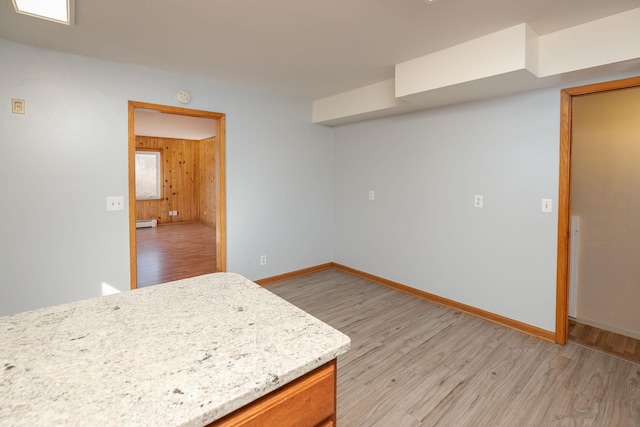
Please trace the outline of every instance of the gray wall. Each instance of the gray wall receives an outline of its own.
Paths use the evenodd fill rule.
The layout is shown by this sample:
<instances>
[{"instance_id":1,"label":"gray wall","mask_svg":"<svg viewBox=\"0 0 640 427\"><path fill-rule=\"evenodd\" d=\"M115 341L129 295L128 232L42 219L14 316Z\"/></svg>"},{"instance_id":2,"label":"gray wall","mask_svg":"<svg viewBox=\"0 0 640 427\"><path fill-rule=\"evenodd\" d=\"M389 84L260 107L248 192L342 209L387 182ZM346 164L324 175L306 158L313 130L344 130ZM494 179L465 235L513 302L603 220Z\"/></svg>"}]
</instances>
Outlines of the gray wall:
<instances>
[{"instance_id":1,"label":"gray wall","mask_svg":"<svg viewBox=\"0 0 640 427\"><path fill-rule=\"evenodd\" d=\"M186 89L193 95L189 108L227 113L227 175L228 269L256 279L327 262L331 259L332 153L330 129L310 124L311 110L310 103L210 81L44 50L0 40L0 121L0 198L2 209L0 216L0 315L101 295L102 282L122 290L129 289L128 205L124 211L106 212L106 196L127 195L127 101L132 100L177 106L174 95L177 90ZM10 98L26 99L26 115L15 115L10 113ZM268 266L259 267L260 254L268 254Z\"/></svg>"},{"instance_id":2,"label":"gray wall","mask_svg":"<svg viewBox=\"0 0 640 427\"><path fill-rule=\"evenodd\" d=\"M555 309L557 238L557 211L559 144L559 89L554 89L342 126L334 130L334 258L336 262L425 291L551 331L555 331ZM541 213L541 198L553 198L554 213ZM484 208L473 208L475 194L484 195ZM375 190L376 200L368 201L368 190Z\"/></svg>"},{"instance_id":3,"label":"gray wall","mask_svg":"<svg viewBox=\"0 0 640 427\"><path fill-rule=\"evenodd\" d=\"M588 324L640 338L640 312L637 305L640 300L640 263L640 226L638 222L640 208L640 87L577 98L574 102L574 112L572 150L572 214L581 217L577 304L577 319Z\"/></svg>"}]
</instances>

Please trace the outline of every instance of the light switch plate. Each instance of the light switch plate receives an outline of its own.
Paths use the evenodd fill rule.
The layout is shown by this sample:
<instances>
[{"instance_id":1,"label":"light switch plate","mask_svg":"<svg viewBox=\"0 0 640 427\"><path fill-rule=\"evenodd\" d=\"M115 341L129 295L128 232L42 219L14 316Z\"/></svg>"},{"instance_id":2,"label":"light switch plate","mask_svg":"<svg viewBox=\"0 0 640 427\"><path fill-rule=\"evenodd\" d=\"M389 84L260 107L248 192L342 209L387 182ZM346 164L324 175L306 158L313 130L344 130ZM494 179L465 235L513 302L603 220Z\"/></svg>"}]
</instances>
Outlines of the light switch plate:
<instances>
[{"instance_id":1,"label":"light switch plate","mask_svg":"<svg viewBox=\"0 0 640 427\"><path fill-rule=\"evenodd\" d=\"M25 100L23 99L12 98L11 100L12 112L14 114L25 114Z\"/></svg>"},{"instance_id":2,"label":"light switch plate","mask_svg":"<svg viewBox=\"0 0 640 427\"><path fill-rule=\"evenodd\" d=\"M552 199L542 199L542 206L541 211L545 213L551 213L552 211Z\"/></svg>"}]
</instances>

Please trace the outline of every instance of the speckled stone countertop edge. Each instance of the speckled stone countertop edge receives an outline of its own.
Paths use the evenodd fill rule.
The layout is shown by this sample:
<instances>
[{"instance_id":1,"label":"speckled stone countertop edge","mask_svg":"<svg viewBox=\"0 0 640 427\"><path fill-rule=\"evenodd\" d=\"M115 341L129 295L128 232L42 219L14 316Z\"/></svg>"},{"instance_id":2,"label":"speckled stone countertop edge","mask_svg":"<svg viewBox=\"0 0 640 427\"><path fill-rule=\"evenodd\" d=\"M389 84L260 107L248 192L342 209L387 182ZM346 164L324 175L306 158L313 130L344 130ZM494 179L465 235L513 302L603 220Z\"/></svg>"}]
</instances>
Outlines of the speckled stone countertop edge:
<instances>
[{"instance_id":1,"label":"speckled stone countertop edge","mask_svg":"<svg viewBox=\"0 0 640 427\"><path fill-rule=\"evenodd\" d=\"M107 424L130 425L202 426L214 421L298 378L344 353L350 348L350 340L347 336L242 276L231 273L216 273L108 296L56 306L0 318L0 415L0 425L94 425Z\"/></svg>"}]
</instances>

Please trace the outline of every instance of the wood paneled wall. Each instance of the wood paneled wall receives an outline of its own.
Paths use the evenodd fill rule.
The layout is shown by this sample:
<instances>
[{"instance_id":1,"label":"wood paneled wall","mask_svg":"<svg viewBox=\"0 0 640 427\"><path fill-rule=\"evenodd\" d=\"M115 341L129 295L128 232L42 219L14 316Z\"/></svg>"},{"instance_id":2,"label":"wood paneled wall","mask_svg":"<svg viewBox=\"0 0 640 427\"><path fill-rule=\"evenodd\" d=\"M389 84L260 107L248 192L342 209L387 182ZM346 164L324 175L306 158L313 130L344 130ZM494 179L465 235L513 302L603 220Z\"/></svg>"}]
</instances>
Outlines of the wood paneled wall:
<instances>
[{"instance_id":1,"label":"wood paneled wall","mask_svg":"<svg viewBox=\"0 0 640 427\"><path fill-rule=\"evenodd\" d=\"M215 209L216 205L215 196L215 175L214 158L216 137L213 137L199 141L199 203L200 221L211 226L215 226Z\"/></svg>"},{"instance_id":2,"label":"wood paneled wall","mask_svg":"<svg viewBox=\"0 0 640 427\"><path fill-rule=\"evenodd\" d=\"M161 150L162 174L162 198L158 200L136 200L136 220L149 219L157 219L159 224L200 221L215 226L215 206L213 180L213 147L215 140L211 138L200 141L141 136L136 136L136 149ZM170 211L177 211L179 215L169 216Z\"/></svg>"}]
</instances>

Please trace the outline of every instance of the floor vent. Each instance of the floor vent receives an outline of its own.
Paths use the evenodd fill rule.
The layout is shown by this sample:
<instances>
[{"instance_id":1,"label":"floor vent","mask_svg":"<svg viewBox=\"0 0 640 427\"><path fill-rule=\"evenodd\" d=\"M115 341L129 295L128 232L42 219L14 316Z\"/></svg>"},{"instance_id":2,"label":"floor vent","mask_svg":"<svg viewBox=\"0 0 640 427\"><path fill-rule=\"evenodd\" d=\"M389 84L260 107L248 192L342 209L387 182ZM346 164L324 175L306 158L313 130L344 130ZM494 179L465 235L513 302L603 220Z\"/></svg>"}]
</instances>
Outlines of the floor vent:
<instances>
[{"instance_id":1,"label":"floor vent","mask_svg":"<svg viewBox=\"0 0 640 427\"><path fill-rule=\"evenodd\" d=\"M144 228L157 227L157 221L156 219L153 219L149 220L140 220L136 221L136 228Z\"/></svg>"}]
</instances>

